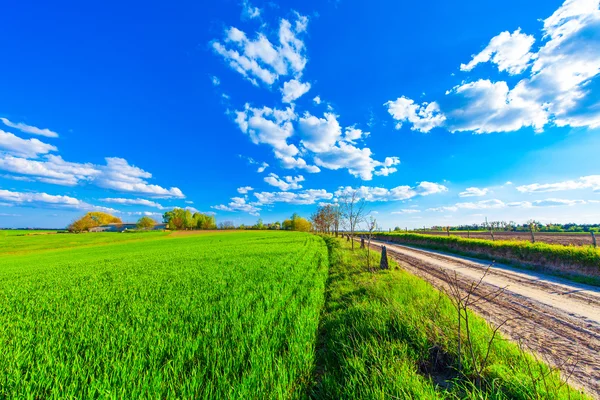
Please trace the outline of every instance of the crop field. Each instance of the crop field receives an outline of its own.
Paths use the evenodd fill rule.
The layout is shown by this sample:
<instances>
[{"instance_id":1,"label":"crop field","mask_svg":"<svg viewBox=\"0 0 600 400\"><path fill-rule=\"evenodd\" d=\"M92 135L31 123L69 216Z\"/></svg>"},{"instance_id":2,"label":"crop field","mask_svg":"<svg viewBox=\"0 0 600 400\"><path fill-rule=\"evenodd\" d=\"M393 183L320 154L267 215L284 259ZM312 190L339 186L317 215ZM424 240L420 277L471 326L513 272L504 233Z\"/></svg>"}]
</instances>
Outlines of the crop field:
<instances>
[{"instance_id":1,"label":"crop field","mask_svg":"<svg viewBox=\"0 0 600 400\"><path fill-rule=\"evenodd\" d=\"M299 232L248 231L171 235L165 232L70 234L4 237L0 266L0 398L189 398L220 399L373 398L427 399L490 398L586 398L562 382L559 375L518 350L518 346L505 340L496 340L490 350L489 364L476 385L474 367L484 354L492 329L483 319L472 314L475 362L465 350L456 350L455 313L448 298L426 282L406 272L393 263L390 271L375 271L365 268L365 250L350 252L346 241ZM459 357L464 365L462 375L455 373ZM374 264L380 255L371 253Z\"/></svg>"},{"instance_id":2,"label":"crop field","mask_svg":"<svg viewBox=\"0 0 600 400\"><path fill-rule=\"evenodd\" d=\"M588 246L593 244L591 233L569 233L535 232L535 238L536 242L552 244L579 246ZM507 232L499 231L494 233L494 240L531 241L531 234L527 232ZM491 240L491 233L482 231L473 231L469 232L463 231L450 231L450 236L456 236L465 238L470 237L470 238L485 239ZM448 236L447 232L437 231L416 231L415 233L439 236ZM600 243L600 237L596 238ZM600 234L595 235L600 236Z\"/></svg>"},{"instance_id":3,"label":"crop field","mask_svg":"<svg viewBox=\"0 0 600 400\"><path fill-rule=\"evenodd\" d=\"M0 262L0 398L167 398L296 398L312 374L315 341L327 274L327 250L321 238L303 233L249 232L171 238L157 234L52 235L27 238L31 243L10 242L10 247L18 244L20 254L2 255Z\"/></svg>"}]
</instances>

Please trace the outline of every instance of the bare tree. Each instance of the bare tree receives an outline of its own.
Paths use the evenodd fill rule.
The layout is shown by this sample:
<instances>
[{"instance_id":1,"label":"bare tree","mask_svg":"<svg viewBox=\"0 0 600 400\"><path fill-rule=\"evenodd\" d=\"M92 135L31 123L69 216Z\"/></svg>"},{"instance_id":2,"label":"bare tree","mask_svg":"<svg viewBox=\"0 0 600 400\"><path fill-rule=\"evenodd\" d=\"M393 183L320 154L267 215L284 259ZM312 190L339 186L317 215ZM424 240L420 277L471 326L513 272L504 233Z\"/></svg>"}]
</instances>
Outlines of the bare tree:
<instances>
[{"instance_id":1,"label":"bare tree","mask_svg":"<svg viewBox=\"0 0 600 400\"><path fill-rule=\"evenodd\" d=\"M349 189L339 198L340 211L346 225L349 230L351 239L353 239L356 228L365 218L366 213L365 210L366 205L365 200L361 198L360 193L355 189ZM352 240L352 250L354 250L354 240Z\"/></svg>"},{"instance_id":2,"label":"bare tree","mask_svg":"<svg viewBox=\"0 0 600 400\"><path fill-rule=\"evenodd\" d=\"M376 231L377 227L377 222L375 218L371 215L368 220L367 223L366 230L368 233L366 236L367 242L366 249L366 253L367 267L370 271L371 269L370 246L372 238L374 237L374 232Z\"/></svg>"}]
</instances>

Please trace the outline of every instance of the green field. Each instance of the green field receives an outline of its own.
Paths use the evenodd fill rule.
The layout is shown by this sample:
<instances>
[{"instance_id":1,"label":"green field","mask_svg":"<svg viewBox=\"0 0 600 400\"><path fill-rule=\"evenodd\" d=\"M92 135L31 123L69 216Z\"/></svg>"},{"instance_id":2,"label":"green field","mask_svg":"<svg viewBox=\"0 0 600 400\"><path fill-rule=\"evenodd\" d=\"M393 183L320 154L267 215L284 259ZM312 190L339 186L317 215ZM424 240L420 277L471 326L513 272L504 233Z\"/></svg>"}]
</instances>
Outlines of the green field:
<instances>
[{"instance_id":1,"label":"green field","mask_svg":"<svg viewBox=\"0 0 600 400\"><path fill-rule=\"evenodd\" d=\"M56 235L46 237L56 247L55 236L80 246L82 241L103 239L103 245L51 251L36 240L31 248L19 247L25 254L3 256L0 262L0 397L15 398L75 397L80 398L280 398L297 397L311 377L314 355L313 351L327 273L327 254L325 245L319 237L298 233L253 233L249 232L156 239L157 235L140 234L138 240L121 243L106 243L106 235ZM137 236L112 234L116 238Z\"/></svg>"},{"instance_id":2,"label":"green field","mask_svg":"<svg viewBox=\"0 0 600 400\"><path fill-rule=\"evenodd\" d=\"M364 250L350 252L345 241L298 232L248 231L175 236L162 232L122 234L116 233L68 234L4 237L0 265L0 398L186 398L225 399L364 398L373 399L452 398L526 399L531 398L582 398L567 386L561 386L557 373L532 383L527 369L532 360L507 341L495 341L481 386L474 384L472 366L464 349L462 374L456 374L455 315L449 300L425 282L397 268L387 271L366 270ZM473 316L473 336L479 344L475 352L480 357L492 329L481 319ZM438 349L444 360L441 371L430 367L432 348ZM534 376L547 367L534 363Z\"/></svg>"}]
</instances>

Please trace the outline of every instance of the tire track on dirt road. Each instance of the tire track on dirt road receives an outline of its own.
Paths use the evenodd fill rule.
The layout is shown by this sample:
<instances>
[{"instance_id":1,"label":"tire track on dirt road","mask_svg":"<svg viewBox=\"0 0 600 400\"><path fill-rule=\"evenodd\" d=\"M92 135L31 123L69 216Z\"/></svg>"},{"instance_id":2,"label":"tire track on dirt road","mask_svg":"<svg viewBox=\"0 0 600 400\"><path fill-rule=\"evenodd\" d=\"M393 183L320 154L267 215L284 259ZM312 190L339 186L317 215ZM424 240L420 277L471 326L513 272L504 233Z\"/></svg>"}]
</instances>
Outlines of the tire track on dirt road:
<instances>
[{"instance_id":1,"label":"tire track on dirt road","mask_svg":"<svg viewBox=\"0 0 600 400\"><path fill-rule=\"evenodd\" d=\"M476 304L472 309L496 327L507 320L500 330L507 337L520 342L537 353L541 359L562 370L562 375L569 378L569 384L584 389L586 393L600 399L600 288L576 283L531 271L521 271L496 263L489 271L474 296L485 297L501 288L505 288L502 294L491 301ZM448 288L448 274L455 274L462 291L481 279L490 263L484 261L384 242L372 241L371 247L378 249L385 244L389 255L408 271L430 282L438 289Z\"/></svg>"}]
</instances>

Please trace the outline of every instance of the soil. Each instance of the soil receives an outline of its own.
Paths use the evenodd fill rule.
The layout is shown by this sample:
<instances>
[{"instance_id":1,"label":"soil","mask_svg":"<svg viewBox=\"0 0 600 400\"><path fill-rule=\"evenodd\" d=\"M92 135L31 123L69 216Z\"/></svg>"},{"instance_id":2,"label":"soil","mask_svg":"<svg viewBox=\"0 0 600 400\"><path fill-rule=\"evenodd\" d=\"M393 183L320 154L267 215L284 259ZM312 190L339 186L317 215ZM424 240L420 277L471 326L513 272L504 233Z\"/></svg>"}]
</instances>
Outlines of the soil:
<instances>
[{"instance_id":1,"label":"soil","mask_svg":"<svg viewBox=\"0 0 600 400\"><path fill-rule=\"evenodd\" d=\"M592 238L591 234L571 233L541 233L539 232L534 234L536 242L555 244L581 246L588 246L593 244ZM531 234L528 232L494 232L494 240L518 240L531 241ZM491 233L482 231L466 233L468 232L454 232L450 231L450 236L455 236L485 239L491 240ZM447 236L446 232L415 231L415 233L427 234L439 236ZM597 240L600 245L600 234L597 235Z\"/></svg>"},{"instance_id":2,"label":"soil","mask_svg":"<svg viewBox=\"0 0 600 400\"><path fill-rule=\"evenodd\" d=\"M538 358L561 370L563 378L572 386L580 388L596 398L600 398L600 316L600 288L577 283L535 272L517 270L501 264L493 264L474 295L478 297L488 296L504 287L502 294L489 302L479 302L472 309L495 327L507 321L500 329L504 335L537 354ZM490 266L489 262L437 252L383 242L371 242L374 248L379 249L384 244L387 248L387 253L408 271L428 281L438 288L447 288L448 272L457 279L463 291L479 281Z\"/></svg>"}]
</instances>

